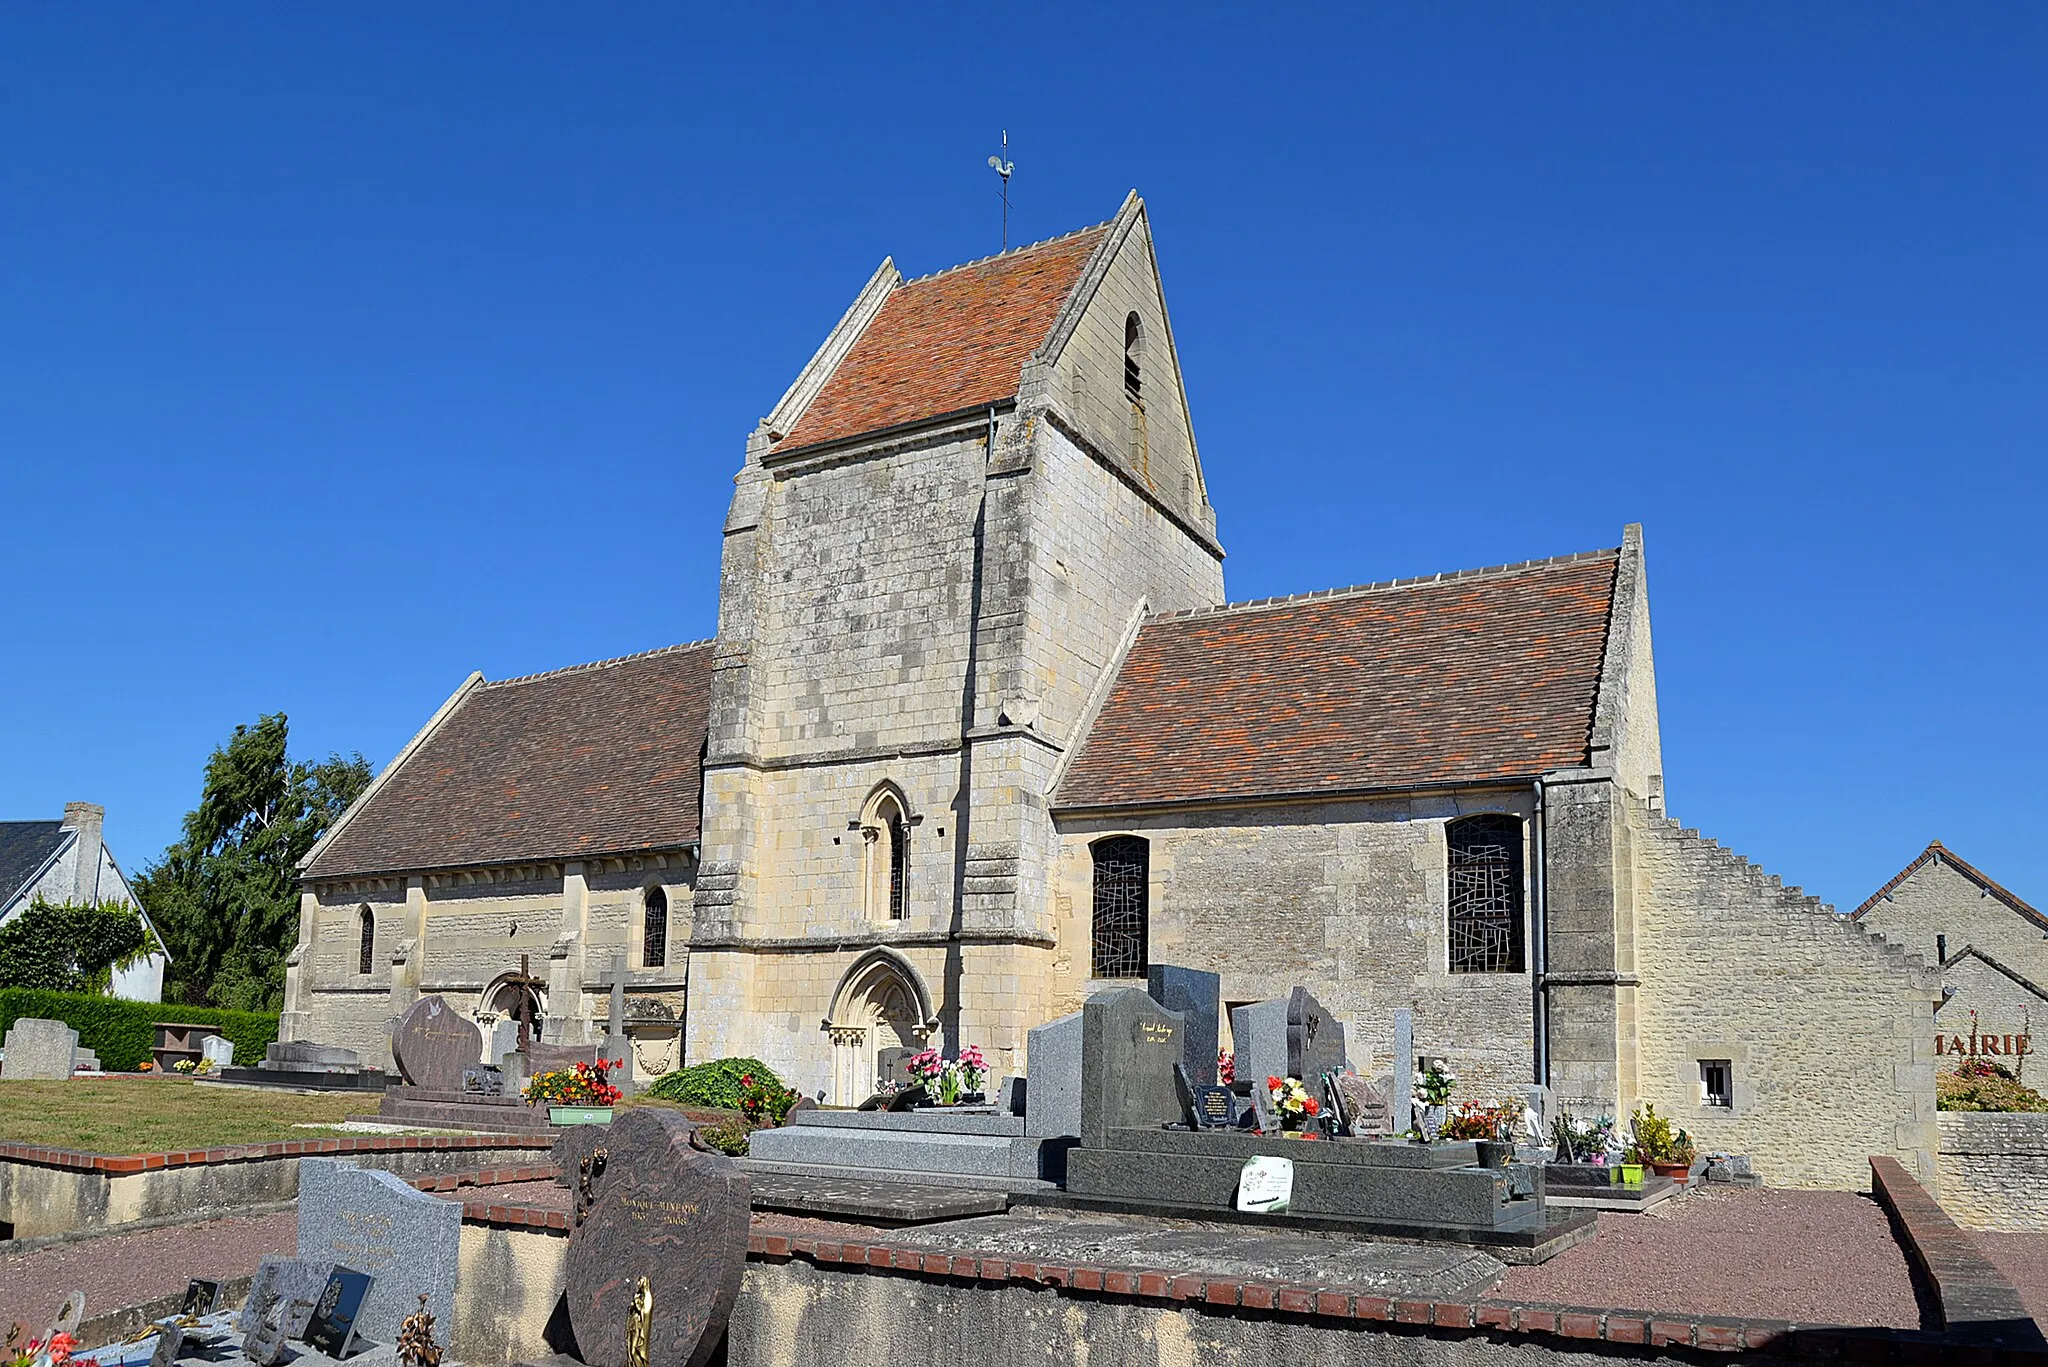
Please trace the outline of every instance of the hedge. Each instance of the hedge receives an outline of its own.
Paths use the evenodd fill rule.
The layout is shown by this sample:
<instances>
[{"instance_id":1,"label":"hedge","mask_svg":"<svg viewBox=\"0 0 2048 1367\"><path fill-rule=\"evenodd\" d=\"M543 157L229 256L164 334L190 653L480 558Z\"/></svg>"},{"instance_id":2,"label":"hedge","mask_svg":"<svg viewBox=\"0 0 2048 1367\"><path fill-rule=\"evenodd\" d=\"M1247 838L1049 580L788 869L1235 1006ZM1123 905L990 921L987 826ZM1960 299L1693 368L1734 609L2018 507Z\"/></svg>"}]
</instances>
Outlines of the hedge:
<instances>
[{"instance_id":1,"label":"hedge","mask_svg":"<svg viewBox=\"0 0 2048 1367\"><path fill-rule=\"evenodd\" d=\"M762 1084L780 1087L781 1082L772 1069L757 1059L739 1057L712 1060L664 1075L648 1085L647 1094L660 1099L694 1105L740 1110L740 1077L751 1074Z\"/></svg>"},{"instance_id":2,"label":"hedge","mask_svg":"<svg viewBox=\"0 0 2048 1367\"><path fill-rule=\"evenodd\" d=\"M59 1019L78 1032L80 1047L92 1050L107 1071L135 1071L152 1058L156 1021L216 1025L221 1035L234 1042L236 1063L246 1067L261 1059L268 1045L278 1039L279 1019L277 1015L173 1004L136 1002L95 995L71 994L27 988L0 988L0 1036L19 1018Z\"/></svg>"}]
</instances>

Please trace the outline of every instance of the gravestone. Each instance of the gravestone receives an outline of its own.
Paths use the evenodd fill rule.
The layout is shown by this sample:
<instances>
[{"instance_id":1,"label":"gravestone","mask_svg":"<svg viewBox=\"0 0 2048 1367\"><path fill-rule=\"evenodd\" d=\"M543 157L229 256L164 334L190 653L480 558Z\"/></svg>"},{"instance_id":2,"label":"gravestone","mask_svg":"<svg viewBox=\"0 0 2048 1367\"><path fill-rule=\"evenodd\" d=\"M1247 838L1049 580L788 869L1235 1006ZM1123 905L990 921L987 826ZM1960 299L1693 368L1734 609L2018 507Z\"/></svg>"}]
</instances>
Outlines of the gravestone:
<instances>
[{"instance_id":1,"label":"gravestone","mask_svg":"<svg viewBox=\"0 0 2048 1367\"><path fill-rule=\"evenodd\" d=\"M1213 1086L1216 1081L1220 1000L1220 977L1216 973L1169 965L1153 964L1148 970L1147 993L1165 1009L1184 1013L1184 1061L1191 1086Z\"/></svg>"},{"instance_id":2,"label":"gravestone","mask_svg":"<svg viewBox=\"0 0 2048 1367\"><path fill-rule=\"evenodd\" d=\"M509 1056L517 1050L518 1044L519 1021L507 1016L494 1022L490 1028L484 1061L503 1069Z\"/></svg>"},{"instance_id":3,"label":"gravestone","mask_svg":"<svg viewBox=\"0 0 2048 1367\"><path fill-rule=\"evenodd\" d=\"M438 1323L453 1324L455 1281L461 1230L462 1205L419 1192L390 1173L311 1158L300 1160L298 1251L302 1259L323 1259L372 1276L376 1280L354 1324L356 1336L387 1345L394 1343L403 1318L418 1308L417 1296L423 1292Z\"/></svg>"},{"instance_id":4,"label":"gravestone","mask_svg":"<svg viewBox=\"0 0 2048 1367\"><path fill-rule=\"evenodd\" d=\"M1384 1138L1393 1134L1388 1085L1361 1076L1355 1072L1347 1071L1338 1075L1337 1084L1350 1134L1360 1138Z\"/></svg>"},{"instance_id":5,"label":"gravestone","mask_svg":"<svg viewBox=\"0 0 2048 1367\"><path fill-rule=\"evenodd\" d=\"M1389 1093L1391 1130L1397 1136L1405 1134L1413 1127L1413 1078L1414 1070L1412 1009L1400 1008L1395 1011L1392 1066Z\"/></svg>"},{"instance_id":6,"label":"gravestone","mask_svg":"<svg viewBox=\"0 0 2048 1367\"><path fill-rule=\"evenodd\" d=\"M997 1109L1003 1114L1021 1116L1027 1114L1028 1092L1026 1080L1023 1076L1007 1076L999 1085L995 1094Z\"/></svg>"},{"instance_id":7,"label":"gravestone","mask_svg":"<svg viewBox=\"0 0 2048 1367\"><path fill-rule=\"evenodd\" d=\"M693 1124L676 1112L658 1107L629 1110L608 1127L605 1146L609 1157L581 1220L572 1230L566 1257L565 1296L579 1359L593 1367L628 1367L628 1321L643 1288L648 1306L645 1361L655 1367L701 1367L718 1346L742 1279L749 1232L749 1181L729 1159L692 1146Z\"/></svg>"},{"instance_id":8,"label":"gravestone","mask_svg":"<svg viewBox=\"0 0 2048 1367\"><path fill-rule=\"evenodd\" d=\"M1031 1030L1027 1037L1027 1081L1025 1093L1026 1137L1049 1138L1079 1135L1081 1122L1082 1040L1082 1014L1077 1012Z\"/></svg>"},{"instance_id":9,"label":"gravestone","mask_svg":"<svg viewBox=\"0 0 2048 1367\"><path fill-rule=\"evenodd\" d=\"M309 1347L331 1358L346 1358L354 1347L376 1341L366 1333L366 1315L371 1306L378 1279L370 1274L344 1267L335 1267L308 1319L303 1337ZM414 1299L424 1304L427 1297L423 1295ZM393 1330L390 1342L395 1342L397 1330Z\"/></svg>"},{"instance_id":10,"label":"gravestone","mask_svg":"<svg viewBox=\"0 0 2048 1367\"><path fill-rule=\"evenodd\" d=\"M1183 1058L1183 1016L1167 1009L1137 989L1112 989L1096 994L1084 1005L1080 1133L1084 1147L1102 1148L1110 1130L1122 1128L1154 1129L1179 1119L1182 1113L1172 1067Z\"/></svg>"},{"instance_id":11,"label":"gravestone","mask_svg":"<svg viewBox=\"0 0 2048 1367\"><path fill-rule=\"evenodd\" d=\"M1288 1075L1299 1078L1309 1087L1312 1095L1319 1093L1323 1075L1343 1071L1347 1066L1343 1025L1304 988L1295 986L1288 998L1286 1032L1288 1056Z\"/></svg>"},{"instance_id":12,"label":"gravestone","mask_svg":"<svg viewBox=\"0 0 2048 1367\"><path fill-rule=\"evenodd\" d=\"M209 1035L203 1039L201 1048L202 1058L214 1071L231 1065L234 1057L235 1047L232 1041L223 1036Z\"/></svg>"},{"instance_id":13,"label":"gravestone","mask_svg":"<svg viewBox=\"0 0 2048 1367\"><path fill-rule=\"evenodd\" d=\"M919 1052L906 1047L893 1046L878 1049L876 1059L876 1085L881 1089L893 1085L907 1088L917 1081L909 1068L909 1060Z\"/></svg>"},{"instance_id":14,"label":"gravestone","mask_svg":"<svg viewBox=\"0 0 2048 1367\"><path fill-rule=\"evenodd\" d=\"M64 1080L72 1077L77 1059L77 1032L61 1021L36 1018L20 1018L7 1031L4 1042L4 1060L0 1060L0 1075L10 1080Z\"/></svg>"},{"instance_id":15,"label":"gravestone","mask_svg":"<svg viewBox=\"0 0 2048 1367\"><path fill-rule=\"evenodd\" d=\"M477 1065L481 1061L482 1035L475 1023L461 1015L437 994L421 998L401 1018L392 1034L392 1053L406 1083L419 1089L446 1092L459 1092L463 1070Z\"/></svg>"},{"instance_id":16,"label":"gravestone","mask_svg":"<svg viewBox=\"0 0 2048 1367\"><path fill-rule=\"evenodd\" d=\"M1194 1084L1189 1081L1185 1067L1177 1063L1174 1070L1176 1089L1183 1108L1185 1122L1191 1130L1232 1128L1237 1120L1236 1097L1227 1087Z\"/></svg>"},{"instance_id":17,"label":"gravestone","mask_svg":"<svg viewBox=\"0 0 2048 1367\"><path fill-rule=\"evenodd\" d=\"M264 1256L260 1263L236 1322L236 1331L246 1335L259 1329L266 1309L274 1301L281 1302L292 1310L285 1323L287 1338L304 1334L307 1321L334 1268L332 1259Z\"/></svg>"},{"instance_id":18,"label":"gravestone","mask_svg":"<svg viewBox=\"0 0 2048 1367\"><path fill-rule=\"evenodd\" d=\"M1231 1018L1237 1080L1259 1085L1269 1077L1288 1076L1287 1026L1288 1002L1285 998L1258 1002L1232 1009Z\"/></svg>"}]
</instances>

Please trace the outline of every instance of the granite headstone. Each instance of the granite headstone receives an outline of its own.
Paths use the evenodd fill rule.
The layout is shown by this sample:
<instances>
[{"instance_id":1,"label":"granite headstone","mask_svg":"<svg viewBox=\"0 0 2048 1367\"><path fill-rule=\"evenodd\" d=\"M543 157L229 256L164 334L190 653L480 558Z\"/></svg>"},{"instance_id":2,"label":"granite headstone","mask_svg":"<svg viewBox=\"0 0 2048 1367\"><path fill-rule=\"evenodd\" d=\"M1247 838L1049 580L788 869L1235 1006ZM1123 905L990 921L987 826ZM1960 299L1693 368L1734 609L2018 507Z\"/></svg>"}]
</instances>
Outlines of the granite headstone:
<instances>
[{"instance_id":1,"label":"granite headstone","mask_svg":"<svg viewBox=\"0 0 2048 1367\"><path fill-rule=\"evenodd\" d=\"M1303 1080L1313 1093L1319 1090L1324 1075L1343 1071L1346 1067L1344 1026L1303 987L1294 987L1287 1000L1286 1034L1288 1057L1288 1075Z\"/></svg>"},{"instance_id":2,"label":"granite headstone","mask_svg":"<svg viewBox=\"0 0 2048 1367\"><path fill-rule=\"evenodd\" d=\"M311 1158L301 1160L298 1223L298 1254L305 1259L325 1259L371 1275L376 1280L354 1325L357 1336L385 1344L394 1343L402 1320L418 1308L418 1294L428 1295L427 1308L442 1325L454 1323L454 1292L461 1234L462 1205L420 1192L390 1173Z\"/></svg>"},{"instance_id":3,"label":"granite headstone","mask_svg":"<svg viewBox=\"0 0 2048 1367\"><path fill-rule=\"evenodd\" d=\"M1185 1020L1183 1039L1184 1062L1190 1086L1212 1086L1216 1081L1220 1000L1220 977L1217 973L1170 965L1153 964L1148 968L1147 993L1166 1009L1183 1013Z\"/></svg>"},{"instance_id":4,"label":"granite headstone","mask_svg":"<svg viewBox=\"0 0 2048 1367\"><path fill-rule=\"evenodd\" d=\"M1389 1094L1391 1131L1396 1136L1405 1135L1413 1126L1413 1013L1407 1007L1394 1011L1394 1026L1392 1066Z\"/></svg>"},{"instance_id":5,"label":"granite headstone","mask_svg":"<svg viewBox=\"0 0 2048 1367\"><path fill-rule=\"evenodd\" d=\"M1112 989L1097 994L1084 1005L1080 1133L1084 1147L1103 1147L1109 1131L1120 1128L1154 1128L1180 1120L1182 1113L1172 1066L1182 1060L1183 1016L1161 1006L1146 993L1135 989Z\"/></svg>"},{"instance_id":6,"label":"granite headstone","mask_svg":"<svg viewBox=\"0 0 2048 1367\"><path fill-rule=\"evenodd\" d=\"M0 1075L10 1080L65 1080L72 1077L77 1059L77 1032L61 1021L38 1018L20 1018L6 1032L4 1043L4 1061L0 1061Z\"/></svg>"},{"instance_id":7,"label":"granite headstone","mask_svg":"<svg viewBox=\"0 0 2048 1367\"><path fill-rule=\"evenodd\" d=\"M1025 1095L1026 1137L1038 1138L1071 1136L1080 1134L1083 1024L1081 1012L1056 1019L1027 1033L1028 1074Z\"/></svg>"},{"instance_id":8,"label":"granite headstone","mask_svg":"<svg viewBox=\"0 0 2048 1367\"><path fill-rule=\"evenodd\" d=\"M429 995L414 1003L400 1019L392 1034L392 1053L406 1083L420 1089L448 1092L459 1092L463 1071L481 1062L482 1033L475 1023L460 1014L438 995Z\"/></svg>"},{"instance_id":9,"label":"granite headstone","mask_svg":"<svg viewBox=\"0 0 2048 1367\"><path fill-rule=\"evenodd\" d=\"M1230 1011L1237 1080L1241 1082L1261 1083L1269 1076L1288 1076L1287 1037L1287 998L1252 1003Z\"/></svg>"},{"instance_id":10,"label":"granite headstone","mask_svg":"<svg viewBox=\"0 0 2048 1367\"><path fill-rule=\"evenodd\" d=\"M716 1350L741 1283L749 1235L749 1181L730 1160L692 1145L693 1124L673 1110L646 1108L628 1110L609 1127L605 1142L608 1160L583 1219L572 1229L566 1256L566 1302L579 1359L592 1367L627 1367L627 1319L643 1280L651 1300L646 1360L655 1367L700 1367Z\"/></svg>"}]
</instances>

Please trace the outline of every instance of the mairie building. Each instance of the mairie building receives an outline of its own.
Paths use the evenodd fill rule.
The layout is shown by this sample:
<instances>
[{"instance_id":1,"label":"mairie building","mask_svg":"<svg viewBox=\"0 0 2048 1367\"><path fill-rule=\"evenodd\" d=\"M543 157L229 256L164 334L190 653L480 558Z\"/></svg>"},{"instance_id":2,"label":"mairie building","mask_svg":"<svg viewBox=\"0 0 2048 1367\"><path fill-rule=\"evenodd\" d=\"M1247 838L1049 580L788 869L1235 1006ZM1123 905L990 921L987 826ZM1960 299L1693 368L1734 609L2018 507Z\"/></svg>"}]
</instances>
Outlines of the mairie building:
<instances>
[{"instance_id":1,"label":"mairie building","mask_svg":"<svg viewBox=\"0 0 2048 1367\"><path fill-rule=\"evenodd\" d=\"M1356 1067L1387 1069L1394 1011L1412 1009L1418 1049L1450 1059L1471 1097L1506 1098L1536 1079L1583 1117L1655 1102L1709 1148L1748 1153L1774 1184L1861 1185L1872 1153L1932 1175L1937 975L1923 948L1894 945L1666 815L1643 538L1537 561L1234 604L1143 204L1134 193L1110 222L911 281L886 259L747 441L726 520L715 638L523 678L465 681L307 859L285 1033L384 1054L387 1023L421 994L437 993L488 1022L530 1005L546 1040L587 1041L605 1029L612 974L623 964L636 1069L642 1076L714 1056L753 1055L827 1103L857 1103L911 1050L979 1045L999 1075L1028 1071L1026 1032L1162 962L1215 970L1233 1004L1307 987L1345 1022Z\"/></svg>"}]
</instances>

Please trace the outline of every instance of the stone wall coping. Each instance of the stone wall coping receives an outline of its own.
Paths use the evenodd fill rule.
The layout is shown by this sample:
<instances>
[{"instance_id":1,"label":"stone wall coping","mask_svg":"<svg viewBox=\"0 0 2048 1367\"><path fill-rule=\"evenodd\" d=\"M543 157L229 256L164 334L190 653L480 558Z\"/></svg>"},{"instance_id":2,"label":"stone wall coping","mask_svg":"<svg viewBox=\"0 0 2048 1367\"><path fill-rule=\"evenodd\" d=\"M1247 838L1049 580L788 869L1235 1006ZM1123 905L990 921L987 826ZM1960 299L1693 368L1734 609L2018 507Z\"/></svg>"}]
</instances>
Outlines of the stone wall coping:
<instances>
[{"instance_id":1,"label":"stone wall coping","mask_svg":"<svg viewBox=\"0 0 2048 1367\"><path fill-rule=\"evenodd\" d=\"M195 1150L128 1155L110 1155L45 1146L0 1143L0 1161L119 1176L161 1169L356 1153L420 1150L503 1149L525 1150L552 1149L552 1139L489 1135L390 1135L343 1138L328 1138L223 1146Z\"/></svg>"},{"instance_id":2,"label":"stone wall coping","mask_svg":"<svg viewBox=\"0 0 2048 1367\"><path fill-rule=\"evenodd\" d=\"M1176 1272L1164 1267L1138 1269L1075 1263L1044 1263L891 1244L885 1229L859 1241L757 1231L749 1234L749 1259L784 1262L800 1258L828 1270L996 1285L1009 1283L1052 1287L1061 1294L1198 1306L1207 1313L1293 1316L1316 1320L1374 1323L1410 1333L1527 1336L1726 1353L1757 1352L1788 1358L1932 1366L1966 1360L1983 1366L2048 1367L2048 1350L1967 1344L1946 1333L1667 1313L1535 1302L1426 1300L1391 1297L1341 1286L1317 1286ZM476 1202L464 1207L464 1220L496 1227L568 1233L566 1213Z\"/></svg>"}]
</instances>

